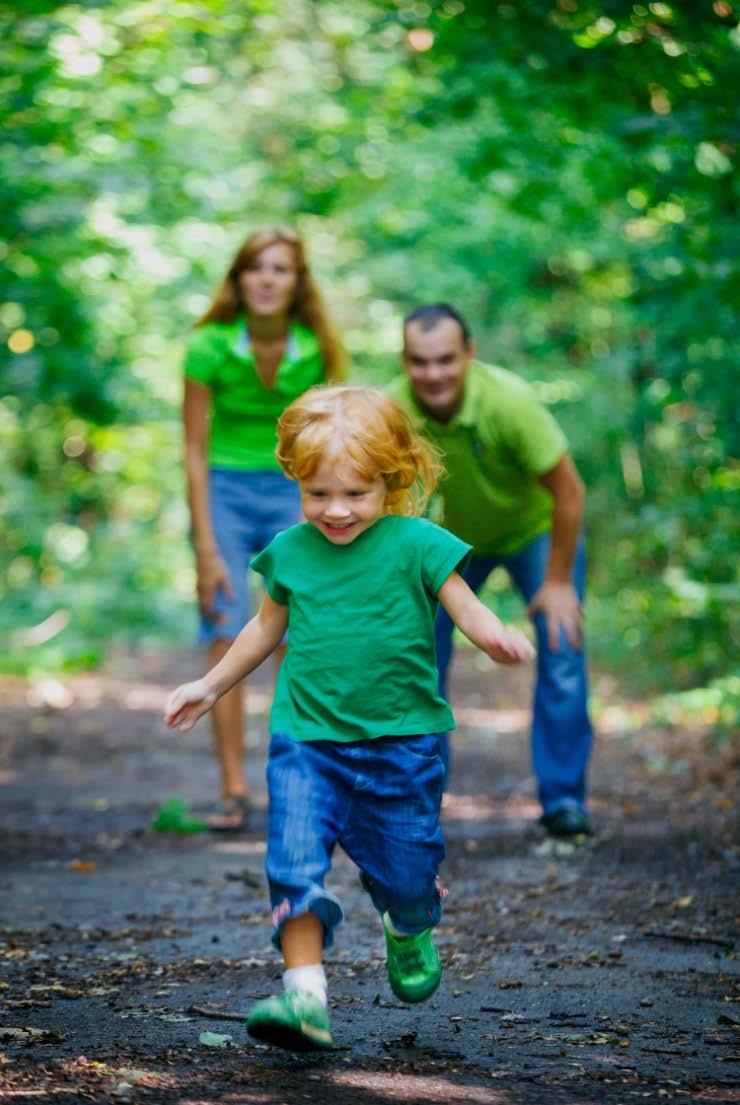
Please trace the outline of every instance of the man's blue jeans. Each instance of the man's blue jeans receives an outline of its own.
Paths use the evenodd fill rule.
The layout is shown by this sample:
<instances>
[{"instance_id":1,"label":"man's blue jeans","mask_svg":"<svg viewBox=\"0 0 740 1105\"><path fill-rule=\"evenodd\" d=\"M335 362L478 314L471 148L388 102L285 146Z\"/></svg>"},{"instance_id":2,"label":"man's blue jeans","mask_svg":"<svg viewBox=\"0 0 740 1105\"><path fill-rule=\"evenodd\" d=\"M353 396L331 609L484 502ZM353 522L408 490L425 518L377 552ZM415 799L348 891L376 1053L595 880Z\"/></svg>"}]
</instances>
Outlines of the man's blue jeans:
<instances>
[{"instance_id":1,"label":"man's blue jeans","mask_svg":"<svg viewBox=\"0 0 740 1105\"><path fill-rule=\"evenodd\" d=\"M584 808L587 766L592 742L592 730L587 707L587 678L585 656L582 649L572 649L562 631L558 651L550 650L544 616L538 613L535 618L538 651L532 725L532 754L540 801L545 815L566 807ZM502 566L507 569L515 585L528 603L543 582L550 549L550 534L542 534L510 557L472 557L463 575L470 587L477 592L495 567ZM453 623L444 609L440 606L435 627L436 650L440 692L446 698L448 669L451 660ZM582 540L579 544L573 572L573 582L579 596L583 600L585 585L585 552ZM444 736L441 752L446 768L449 763L449 740Z\"/></svg>"}]
</instances>

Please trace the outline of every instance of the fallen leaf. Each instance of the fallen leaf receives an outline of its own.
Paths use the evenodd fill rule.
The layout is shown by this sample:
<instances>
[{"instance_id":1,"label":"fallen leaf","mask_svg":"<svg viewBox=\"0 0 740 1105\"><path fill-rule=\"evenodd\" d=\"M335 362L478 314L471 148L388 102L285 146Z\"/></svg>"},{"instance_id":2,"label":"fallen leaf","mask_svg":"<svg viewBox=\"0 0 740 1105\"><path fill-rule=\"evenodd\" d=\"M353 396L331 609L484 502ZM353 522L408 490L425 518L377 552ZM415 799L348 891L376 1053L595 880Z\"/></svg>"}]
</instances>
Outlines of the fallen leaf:
<instances>
[{"instance_id":1,"label":"fallen leaf","mask_svg":"<svg viewBox=\"0 0 740 1105\"><path fill-rule=\"evenodd\" d=\"M233 1037L230 1035L224 1035L205 1031L200 1033L199 1038L199 1043L209 1047L226 1048L233 1046Z\"/></svg>"},{"instance_id":2,"label":"fallen leaf","mask_svg":"<svg viewBox=\"0 0 740 1105\"><path fill-rule=\"evenodd\" d=\"M96 869L96 863L93 861L84 861L77 859L75 859L68 864L68 870L79 873L93 873Z\"/></svg>"}]
</instances>

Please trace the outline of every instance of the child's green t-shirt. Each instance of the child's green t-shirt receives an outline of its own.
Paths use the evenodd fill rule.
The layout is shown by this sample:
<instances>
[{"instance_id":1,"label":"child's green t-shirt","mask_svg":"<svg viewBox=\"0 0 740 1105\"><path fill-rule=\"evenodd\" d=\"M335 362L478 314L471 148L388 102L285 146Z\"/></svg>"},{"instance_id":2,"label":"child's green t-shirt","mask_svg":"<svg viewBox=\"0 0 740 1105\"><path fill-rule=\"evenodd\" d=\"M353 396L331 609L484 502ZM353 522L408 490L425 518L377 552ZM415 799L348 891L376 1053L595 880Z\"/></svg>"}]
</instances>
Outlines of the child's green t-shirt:
<instances>
[{"instance_id":1,"label":"child's green t-shirt","mask_svg":"<svg viewBox=\"0 0 740 1105\"><path fill-rule=\"evenodd\" d=\"M283 733L296 740L330 740L335 742L445 732L455 727L452 712L438 692L433 626L439 589L453 571L462 570L470 555L470 546L447 531L424 519L385 515L346 546L334 545L308 522L283 531L251 563L264 578L272 600L288 606L289 646L279 674L270 720L271 731Z\"/></svg>"}]
</instances>

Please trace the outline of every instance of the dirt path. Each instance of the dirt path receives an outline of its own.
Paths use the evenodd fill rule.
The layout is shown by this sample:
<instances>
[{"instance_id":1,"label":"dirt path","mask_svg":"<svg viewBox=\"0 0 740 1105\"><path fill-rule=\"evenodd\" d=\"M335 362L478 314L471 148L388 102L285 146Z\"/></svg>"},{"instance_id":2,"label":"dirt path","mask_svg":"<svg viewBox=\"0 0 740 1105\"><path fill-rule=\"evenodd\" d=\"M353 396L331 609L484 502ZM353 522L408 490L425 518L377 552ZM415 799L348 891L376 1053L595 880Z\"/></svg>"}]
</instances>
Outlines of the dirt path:
<instances>
[{"instance_id":1,"label":"dirt path","mask_svg":"<svg viewBox=\"0 0 740 1105\"><path fill-rule=\"evenodd\" d=\"M33 685L2 682L0 933L0 1099L16 1103L161 1102L167 1105L322 1103L330 1105L387 1105L391 1102L511 1105L659 1101L737 1102L740 1047L734 911L738 858L734 800L737 779L728 750L699 732L655 731L640 726L640 704L603 709L592 773L592 808L597 834L586 847L552 846L537 827L526 735L528 687L462 656L452 690L460 728L445 824L449 848L444 877L451 890L439 938L446 973L440 993L423 1007L401 1007L385 979L382 933L348 860L338 855L331 884L346 905L347 921L327 962L337 1052L318 1059L294 1057L249 1042L236 1015L279 986L279 962L271 949L264 879L264 761L269 673L257 673L250 705L252 779L261 803L251 832L228 840L206 835L178 837L153 833L147 827L159 803L175 794L204 805L216 784L205 726L184 737L165 732L159 718L167 688L200 670L195 655L118 657L108 673Z\"/></svg>"}]
</instances>

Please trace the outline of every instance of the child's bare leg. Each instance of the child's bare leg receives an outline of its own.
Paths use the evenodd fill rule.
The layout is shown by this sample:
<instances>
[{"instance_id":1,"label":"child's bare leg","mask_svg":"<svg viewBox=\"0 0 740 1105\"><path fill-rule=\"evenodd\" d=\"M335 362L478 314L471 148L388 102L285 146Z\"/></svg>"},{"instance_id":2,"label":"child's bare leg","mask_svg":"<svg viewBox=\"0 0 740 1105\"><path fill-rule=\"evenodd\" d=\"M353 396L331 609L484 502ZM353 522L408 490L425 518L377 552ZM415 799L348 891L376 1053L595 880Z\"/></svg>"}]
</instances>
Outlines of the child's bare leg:
<instances>
[{"instance_id":1,"label":"child's bare leg","mask_svg":"<svg viewBox=\"0 0 740 1105\"><path fill-rule=\"evenodd\" d=\"M327 1007L326 978L322 964L323 938L323 922L314 914L309 912L287 920L280 931L280 940L286 967L283 977L284 992L281 996L264 999L254 1006L247 1021L248 1032L255 1038L292 1050L330 1049L333 1045Z\"/></svg>"},{"instance_id":2,"label":"child's bare leg","mask_svg":"<svg viewBox=\"0 0 740 1105\"><path fill-rule=\"evenodd\" d=\"M316 914L309 911L285 922L280 933L280 940L286 969L283 976L284 990L303 990L313 993L325 1006L327 1002L327 990L326 977L322 963L324 930L323 924Z\"/></svg>"},{"instance_id":3,"label":"child's bare leg","mask_svg":"<svg viewBox=\"0 0 740 1105\"><path fill-rule=\"evenodd\" d=\"M281 945L286 968L288 969L311 965L320 965L322 961L323 947L323 922L311 911L296 917L288 919L284 924L280 934Z\"/></svg>"}]
</instances>

